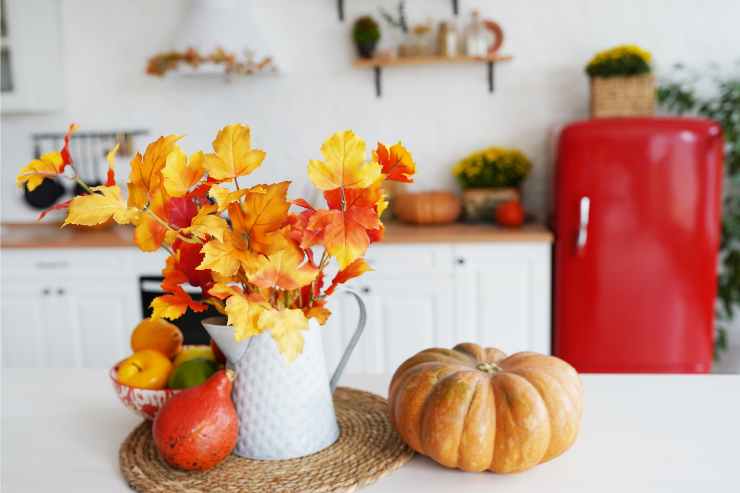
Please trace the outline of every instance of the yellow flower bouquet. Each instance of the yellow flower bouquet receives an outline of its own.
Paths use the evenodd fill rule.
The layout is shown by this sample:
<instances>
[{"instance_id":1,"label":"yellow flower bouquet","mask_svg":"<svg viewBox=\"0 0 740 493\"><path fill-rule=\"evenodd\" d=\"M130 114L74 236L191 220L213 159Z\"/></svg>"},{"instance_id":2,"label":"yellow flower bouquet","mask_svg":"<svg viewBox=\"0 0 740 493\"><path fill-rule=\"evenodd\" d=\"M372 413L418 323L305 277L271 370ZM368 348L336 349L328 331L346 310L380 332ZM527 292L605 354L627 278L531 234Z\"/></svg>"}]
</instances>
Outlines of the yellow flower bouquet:
<instances>
[{"instance_id":1,"label":"yellow flower bouquet","mask_svg":"<svg viewBox=\"0 0 740 493\"><path fill-rule=\"evenodd\" d=\"M590 108L592 117L643 116L649 116L655 113L655 81L651 71L652 56L649 52L636 45L621 45L610 49L599 52L590 60L585 69L590 78Z\"/></svg>"},{"instance_id":2,"label":"yellow flower bouquet","mask_svg":"<svg viewBox=\"0 0 740 493\"><path fill-rule=\"evenodd\" d=\"M499 187L518 187L531 171L532 166L531 162L525 154L518 149L513 149L498 147L490 147L473 153L460 161L453 167L453 174L463 189L474 188Z\"/></svg>"},{"instance_id":3,"label":"yellow flower bouquet","mask_svg":"<svg viewBox=\"0 0 740 493\"><path fill-rule=\"evenodd\" d=\"M471 221L492 221L495 208L503 202L520 199L519 187L531 170L532 164L528 157L518 149L497 147L490 147L475 152L458 162L453 168L453 175L463 190L463 203L466 220Z\"/></svg>"},{"instance_id":4,"label":"yellow flower bouquet","mask_svg":"<svg viewBox=\"0 0 740 493\"><path fill-rule=\"evenodd\" d=\"M651 53L636 45L630 44L624 44L597 53L589 62L586 67L587 74L592 77L603 77L626 76L646 74L651 72L651 65L652 57Z\"/></svg>"}]
</instances>

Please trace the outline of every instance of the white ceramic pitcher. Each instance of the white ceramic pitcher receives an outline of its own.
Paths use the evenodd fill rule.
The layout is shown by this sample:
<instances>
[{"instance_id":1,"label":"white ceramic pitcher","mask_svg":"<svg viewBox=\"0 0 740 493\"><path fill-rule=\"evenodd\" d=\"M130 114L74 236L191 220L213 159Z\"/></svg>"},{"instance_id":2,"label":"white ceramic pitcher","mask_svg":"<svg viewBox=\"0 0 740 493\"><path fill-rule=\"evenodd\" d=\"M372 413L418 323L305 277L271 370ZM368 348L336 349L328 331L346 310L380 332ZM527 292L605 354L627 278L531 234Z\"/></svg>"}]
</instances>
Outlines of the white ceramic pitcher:
<instances>
[{"instance_id":1,"label":"white ceramic pitcher","mask_svg":"<svg viewBox=\"0 0 740 493\"><path fill-rule=\"evenodd\" d=\"M352 352L358 341L366 322L366 308L360 296L355 291L343 290L354 297L359 306L359 322L351 339L330 381L327 374L321 334L322 329L314 319L310 319L308 331L304 331L304 348L300 356L290 364L279 352L271 334L266 332L240 342L235 341L233 329L226 325L223 317L206 318L202 323L226 357L228 366L237 373L232 395L240 421L238 441L235 450L236 455L252 459L279 460L301 457L317 452L333 444L340 437L332 399L332 394Z\"/></svg>"}]
</instances>

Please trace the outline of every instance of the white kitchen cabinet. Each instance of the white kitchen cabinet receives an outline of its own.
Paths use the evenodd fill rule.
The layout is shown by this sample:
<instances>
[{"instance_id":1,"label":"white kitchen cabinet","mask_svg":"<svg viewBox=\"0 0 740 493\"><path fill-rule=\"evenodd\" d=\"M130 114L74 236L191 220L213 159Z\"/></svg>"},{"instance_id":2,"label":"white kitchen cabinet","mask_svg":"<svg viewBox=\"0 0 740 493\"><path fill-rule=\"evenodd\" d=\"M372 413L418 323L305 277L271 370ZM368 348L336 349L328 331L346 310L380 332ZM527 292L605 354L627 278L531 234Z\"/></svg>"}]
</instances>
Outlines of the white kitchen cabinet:
<instances>
[{"instance_id":1,"label":"white kitchen cabinet","mask_svg":"<svg viewBox=\"0 0 740 493\"><path fill-rule=\"evenodd\" d=\"M451 347L460 342L473 342L496 347L510 353L527 349L550 354L550 243L515 243L375 245L368 254L368 260L376 270L352 282L350 286L360 293L368 308L368 325L347 368L348 373L373 373L392 372L407 358L428 347ZM325 328L327 361L331 371L354 330L358 312L351 299L343 299Z\"/></svg>"},{"instance_id":2,"label":"white kitchen cabinet","mask_svg":"<svg viewBox=\"0 0 740 493\"><path fill-rule=\"evenodd\" d=\"M427 347L448 347L467 341L498 347L507 352L529 350L550 353L550 244L546 242L489 242L483 243L374 244L366 257L375 270L349 283L363 298L368 310L368 325L346 369L348 373L391 373L406 358ZM99 249L29 250L2 250L2 335L4 367L79 366L105 368L127 354L129 333L141 317L138 278L143 275L157 275L163 264L163 255L146 255L133 248L103 248ZM338 293L327 304L333 313L323 330L328 373L333 372L357 325L358 311L355 300L349 295Z\"/></svg>"},{"instance_id":3,"label":"white kitchen cabinet","mask_svg":"<svg viewBox=\"0 0 740 493\"><path fill-rule=\"evenodd\" d=\"M30 282L20 279L7 281L3 278L2 293L1 325L2 337L2 367L43 367L45 360L44 342L46 306L41 287L35 282Z\"/></svg>"},{"instance_id":4,"label":"white kitchen cabinet","mask_svg":"<svg viewBox=\"0 0 740 493\"><path fill-rule=\"evenodd\" d=\"M460 340L473 341L483 345L496 347L508 353L529 350L547 354L551 352L550 308L551 300L550 262L551 246L546 243L504 243L495 245L473 244L455 245L454 251L456 268L455 283L457 320Z\"/></svg>"},{"instance_id":5,"label":"white kitchen cabinet","mask_svg":"<svg viewBox=\"0 0 740 493\"><path fill-rule=\"evenodd\" d=\"M2 57L2 113L20 113L47 112L61 109L63 105L63 85L61 47L61 6L59 0L3 0L1 53Z\"/></svg>"},{"instance_id":6,"label":"white kitchen cabinet","mask_svg":"<svg viewBox=\"0 0 740 493\"><path fill-rule=\"evenodd\" d=\"M2 349L4 367L106 367L128 353L128 339L131 329L140 318L138 290L135 273L128 268L130 249L106 249L102 251L49 250L3 251L2 302Z\"/></svg>"}]
</instances>

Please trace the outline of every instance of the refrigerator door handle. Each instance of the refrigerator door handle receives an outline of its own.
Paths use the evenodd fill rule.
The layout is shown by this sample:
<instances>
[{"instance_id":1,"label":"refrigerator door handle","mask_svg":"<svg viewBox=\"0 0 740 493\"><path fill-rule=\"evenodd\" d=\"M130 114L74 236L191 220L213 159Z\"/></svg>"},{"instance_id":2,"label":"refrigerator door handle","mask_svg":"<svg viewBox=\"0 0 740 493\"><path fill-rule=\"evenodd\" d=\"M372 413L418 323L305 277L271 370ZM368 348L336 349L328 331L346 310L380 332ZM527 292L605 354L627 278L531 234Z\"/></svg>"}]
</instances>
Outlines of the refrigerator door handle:
<instances>
[{"instance_id":1,"label":"refrigerator door handle","mask_svg":"<svg viewBox=\"0 0 740 493\"><path fill-rule=\"evenodd\" d=\"M580 198L579 207L579 227L576 245L578 254L581 254L588 240L588 231L590 212L590 199L587 195Z\"/></svg>"}]
</instances>

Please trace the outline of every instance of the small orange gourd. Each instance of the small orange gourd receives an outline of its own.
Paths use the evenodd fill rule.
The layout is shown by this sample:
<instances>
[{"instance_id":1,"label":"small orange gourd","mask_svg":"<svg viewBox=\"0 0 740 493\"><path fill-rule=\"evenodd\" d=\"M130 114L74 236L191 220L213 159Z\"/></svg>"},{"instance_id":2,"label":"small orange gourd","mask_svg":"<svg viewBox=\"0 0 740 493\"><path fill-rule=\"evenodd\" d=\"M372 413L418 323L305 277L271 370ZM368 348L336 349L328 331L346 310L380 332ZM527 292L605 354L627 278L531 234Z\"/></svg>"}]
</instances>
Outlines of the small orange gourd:
<instances>
[{"instance_id":1,"label":"small orange gourd","mask_svg":"<svg viewBox=\"0 0 740 493\"><path fill-rule=\"evenodd\" d=\"M461 211L461 203L459 198L453 193L445 191L426 191L428 192L406 193L398 195L393 198L393 211L399 219L404 222L423 225L446 224L454 222L458 217Z\"/></svg>"},{"instance_id":2,"label":"small orange gourd","mask_svg":"<svg viewBox=\"0 0 740 493\"><path fill-rule=\"evenodd\" d=\"M392 423L403 439L411 448L447 467L471 471L490 470L499 473L511 473L525 470L554 458L566 451L575 441L579 429L582 412L582 387L577 371L558 358L531 352L521 352L508 356L496 348L483 348L477 344L465 343L450 349L427 349L406 360L394 374L389 390L389 410Z\"/></svg>"}]
</instances>

